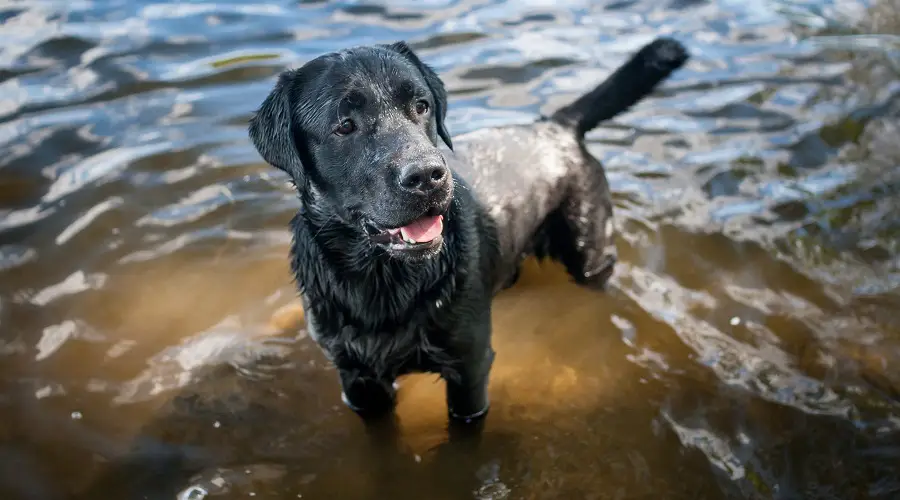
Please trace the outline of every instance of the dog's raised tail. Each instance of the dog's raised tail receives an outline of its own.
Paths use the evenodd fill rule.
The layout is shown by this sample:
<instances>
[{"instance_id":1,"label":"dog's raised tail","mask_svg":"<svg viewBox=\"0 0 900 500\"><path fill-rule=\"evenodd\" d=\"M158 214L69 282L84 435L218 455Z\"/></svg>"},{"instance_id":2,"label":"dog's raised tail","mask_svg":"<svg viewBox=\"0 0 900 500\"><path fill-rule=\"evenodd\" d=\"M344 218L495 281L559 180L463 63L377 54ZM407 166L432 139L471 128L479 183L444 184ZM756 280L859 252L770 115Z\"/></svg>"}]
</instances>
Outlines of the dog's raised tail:
<instances>
[{"instance_id":1,"label":"dog's raised tail","mask_svg":"<svg viewBox=\"0 0 900 500\"><path fill-rule=\"evenodd\" d=\"M651 93L655 87L683 65L690 58L686 49L679 41L661 36L643 47L596 88L551 115L549 119L573 128L580 138L603 121L608 120L625 111Z\"/></svg>"}]
</instances>

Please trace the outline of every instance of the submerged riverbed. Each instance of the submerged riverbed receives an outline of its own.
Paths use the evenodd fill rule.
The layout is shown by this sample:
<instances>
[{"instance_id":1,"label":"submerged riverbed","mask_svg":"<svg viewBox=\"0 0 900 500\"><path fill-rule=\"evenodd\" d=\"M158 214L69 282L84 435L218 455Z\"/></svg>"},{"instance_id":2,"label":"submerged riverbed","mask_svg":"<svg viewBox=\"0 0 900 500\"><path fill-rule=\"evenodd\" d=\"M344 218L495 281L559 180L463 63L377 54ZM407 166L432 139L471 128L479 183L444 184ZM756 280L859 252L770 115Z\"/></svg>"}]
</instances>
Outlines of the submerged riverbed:
<instances>
[{"instance_id":1,"label":"submerged riverbed","mask_svg":"<svg viewBox=\"0 0 900 500\"><path fill-rule=\"evenodd\" d=\"M0 497L7 499L290 499L539 499L897 498L900 494L900 259L897 191L900 186L900 5L897 0L872 1L544 1L448 0L381 2L84 0L3 3L0 10ZM520 283L496 299L494 319L497 357L492 383L493 410L479 439L448 443L442 385L429 375L403 379L398 414L401 435L374 439L340 402L336 376L296 320L295 293L287 265L288 223L298 203L284 176L262 162L247 139L246 122L281 72L323 52L354 45L407 39L446 81L451 99L447 125L454 134L498 124L527 122L599 82L640 46L662 33L687 44L693 59L651 98L589 134L590 149L606 165L616 201L620 264L608 295L574 287L557 266L529 264Z\"/></svg>"}]
</instances>

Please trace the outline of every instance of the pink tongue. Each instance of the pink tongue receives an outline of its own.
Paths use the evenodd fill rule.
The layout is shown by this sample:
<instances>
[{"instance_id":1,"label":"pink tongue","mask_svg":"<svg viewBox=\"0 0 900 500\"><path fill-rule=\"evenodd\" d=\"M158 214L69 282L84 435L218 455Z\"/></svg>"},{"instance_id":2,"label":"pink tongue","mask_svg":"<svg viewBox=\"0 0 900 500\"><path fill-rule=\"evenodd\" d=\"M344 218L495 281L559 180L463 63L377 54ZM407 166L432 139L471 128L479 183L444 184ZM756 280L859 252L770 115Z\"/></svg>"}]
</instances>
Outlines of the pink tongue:
<instances>
[{"instance_id":1,"label":"pink tongue","mask_svg":"<svg viewBox=\"0 0 900 500\"><path fill-rule=\"evenodd\" d=\"M406 226L400 228L401 233L407 239L418 243L432 241L440 235L443 229L442 215L437 216L423 217Z\"/></svg>"}]
</instances>

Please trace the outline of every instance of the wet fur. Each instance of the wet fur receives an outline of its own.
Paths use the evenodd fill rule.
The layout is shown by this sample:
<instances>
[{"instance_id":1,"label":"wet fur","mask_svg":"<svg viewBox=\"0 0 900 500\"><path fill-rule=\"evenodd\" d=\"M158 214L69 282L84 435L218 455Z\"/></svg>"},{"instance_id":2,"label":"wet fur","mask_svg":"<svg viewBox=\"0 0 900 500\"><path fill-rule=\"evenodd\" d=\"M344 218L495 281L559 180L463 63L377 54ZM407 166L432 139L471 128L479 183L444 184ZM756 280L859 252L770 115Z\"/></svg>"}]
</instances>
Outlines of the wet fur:
<instances>
[{"instance_id":1,"label":"wet fur","mask_svg":"<svg viewBox=\"0 0 900 500\"><path fill-rule=\"evenodd\" d=\"M265 161L291 175L303 205L293 220L292 268L302 296L309 332L338 369L345 402L360 414L383 413L393 408L395 378L411 372L438 372L447 382L447 406L452 417L465 420L484 415L489 407L487 384L494 353L491 344L491 300L498 291L513 284L524 256L548 257L562 262L577 283L602 290L610 276L616 259L611 231L612 205L603 166L584 147L583 134L634 105L687 60L687 55L680 43L662 37L642 49L598 87L552 115L529 125L485 129L451 139L444 122L447 108L446 92L440 78L404 43L353 48L317 58L300 69L283 73L250 125L250 138ZM384 175L388 178L407 152L413 158L439 154L452 171L453 183L447 190L443 248L434 256L407 259L374 246L359 221L380 217L396 221L439 205L439 201L398 203L399 193L389 184L377 184ZM336 115L332 109L351 91L371 87L370 101L394 132L372 131L343 143L327 135ZM426 120L413 116L407 124L398 110L405 105L395 89L413 84L433 103L434 111ZM440 141L452 150L438 150Z\"/></svg>"}]
</instances>

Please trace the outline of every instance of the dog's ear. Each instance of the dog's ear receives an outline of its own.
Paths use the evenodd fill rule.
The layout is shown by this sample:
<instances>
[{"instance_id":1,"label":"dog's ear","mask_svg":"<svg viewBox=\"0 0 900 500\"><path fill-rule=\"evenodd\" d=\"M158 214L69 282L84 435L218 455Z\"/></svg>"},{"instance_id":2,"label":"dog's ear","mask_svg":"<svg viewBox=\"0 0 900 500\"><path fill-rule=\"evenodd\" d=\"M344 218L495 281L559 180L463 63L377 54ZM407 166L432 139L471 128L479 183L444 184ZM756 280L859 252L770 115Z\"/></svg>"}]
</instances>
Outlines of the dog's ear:
<instances>
[{"instance_id":1,"label":"dog's ear","mask_svg":"<svg viewBox=\"0 0 900 500\"><path fill-rule=\"evenodd\" d=\"M434 70L429 66L421 61L409 46L404 41L400 41L386 46L388 49L400 54L416 66L423 76L431 91L435 98L434 110L438 134L445 143L451 150L453 149L451 137L445 123L445 119L448 106L446 89L443 82Z\"/></svg>"},{"instance_id":2,"label":"dog's ear","mask_svg":"<svg viewBox=\"0 0 900 500\"><path fill-rule=\"evenodd\" d=\"M249 123L249 136L254 146L265 161L271 165L287 172L298 186L303 182L303 168L301 159L294 136L294 120L290 95L291 85L295 84L299 77L299 70L282 72L273 88Z\"/></svg>"}]
</instances>

